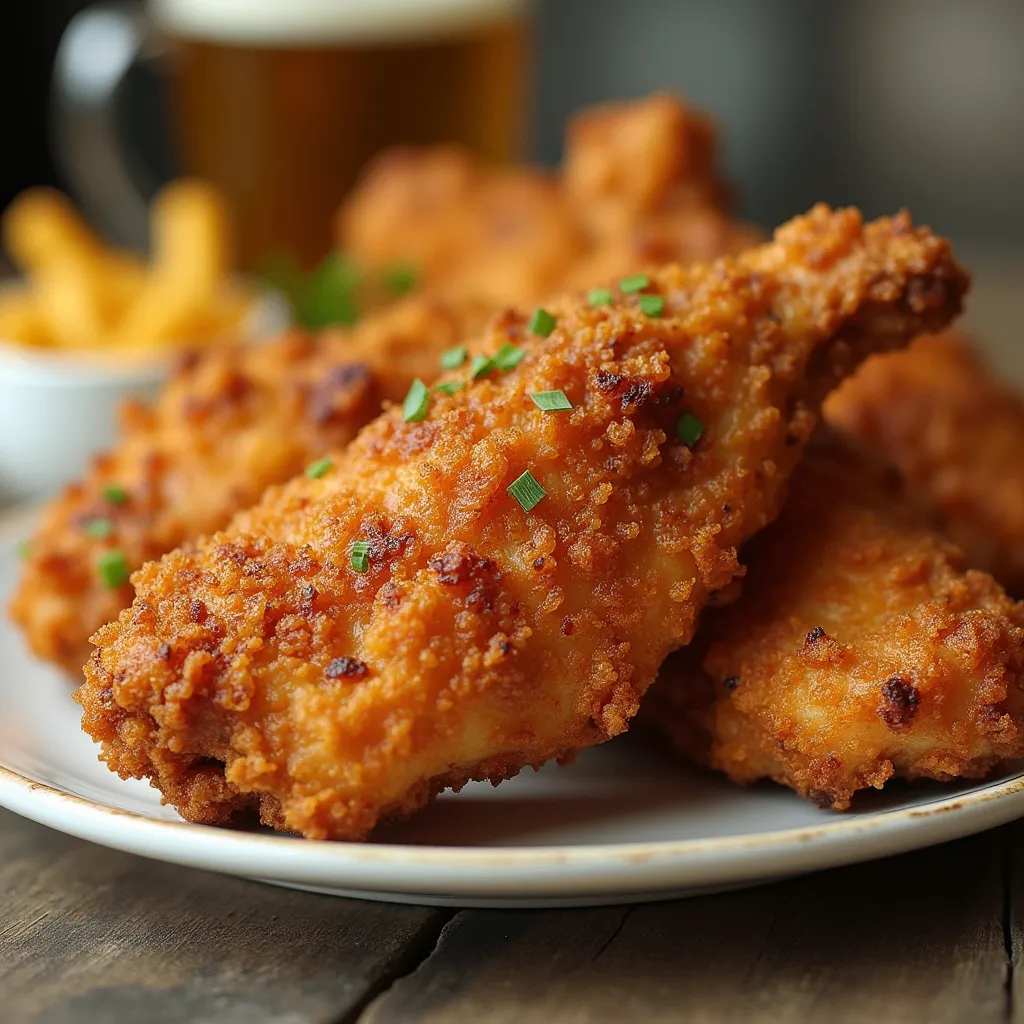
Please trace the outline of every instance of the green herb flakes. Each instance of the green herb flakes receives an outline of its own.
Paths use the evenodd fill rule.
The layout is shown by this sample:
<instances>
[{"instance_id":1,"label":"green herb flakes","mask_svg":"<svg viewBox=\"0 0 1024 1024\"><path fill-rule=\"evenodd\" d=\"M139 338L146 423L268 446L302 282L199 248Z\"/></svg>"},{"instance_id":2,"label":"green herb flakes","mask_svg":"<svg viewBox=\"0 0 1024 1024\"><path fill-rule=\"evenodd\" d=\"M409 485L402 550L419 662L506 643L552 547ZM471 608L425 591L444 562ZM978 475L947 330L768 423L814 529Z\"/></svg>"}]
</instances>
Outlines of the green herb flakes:
<instances>
[{"instance_id":1,"label":"green herb flakes","mask_svg":"<svg viewBox=\"0 0 1024 1024\"><path fill-rule=\"evenodd\" d=\"M97 571L104 586L108 589L113 590L128 582L130 576L130 572L126 558L123 552L117 548L106 552L99 557L97 564Z\"/></svg>"},{"instance_id":2,"label":"green herb flakes","mask_svg":"<svg viewBox=\"0 0 1024 1024\"><path fill-rule=\"evenodd\" d=\"M531 395L531 399L537 407L546 412L568 411L573 409L573 405L562 390L558 390L539 392Z\"/></svg>"},{"instance_id":3,"label":"green herb flakes","mask_svg":"<svg viewBox=\"0 0 1024 1024\"><path fill-rule=\"evenodd\" d=\"M545 338L549 336L558 324L556 319L550 312L539 306L535 311L529 323L529 329L532 333Z\"/></svg>"},{"instance_id":4,"label":"green herb flakes","mask_svg":"<svg viewBox=\"0 0 1024 1024\"><path fill-rule=\"evenodd\" d=\"M700 420L688 411L680 417L676 424L676 434L680 441L688 447L692 448L703 434L704 426Z\"/></svg>"},{"instance_id":5,"label":"green herb flakes","mask_svg":"<svg viewBox=\"0 0 1024 1024\"><path fill-rule=\"evenodd\" d=\"M305 472L306 476L312 479L319 479L326 475L334 466L333 461L329 458L322 458L309 465Z\"/></svg>"},{"instance_id":6,"label":"green herb flakes","mask_svg":"<svg viewBox=\"0 0 1024 1024\"><path fill-rule=\"evenodd\" d=\"M547 493L529 471L524 471L507 489L507 493L516 500L525 512L529 512L545 497Z\"/></svg>"},{"instance_id":7,"label":"green herb flakes","mask_svg":"<svg viewBox=\"0 0 1024 1024\"><path fill-rule=\"evenodd\" d=\"M369 566L369 542L365 541L355 541L352 545L350 555L350 564L355 571L361 573L367 573Z\"/></svg>"},{"instance_id":8,"label":"green herb flakes","mask_svg":"<svg viewBox=\"0 0 1024 1024\"><path fill-rule=\"evenodd\" d=\"M403 403L403 417L406 422L418 422L426 419L429 401L429 390L421 379L415 378Z\"/></svg>"}]
</instances>

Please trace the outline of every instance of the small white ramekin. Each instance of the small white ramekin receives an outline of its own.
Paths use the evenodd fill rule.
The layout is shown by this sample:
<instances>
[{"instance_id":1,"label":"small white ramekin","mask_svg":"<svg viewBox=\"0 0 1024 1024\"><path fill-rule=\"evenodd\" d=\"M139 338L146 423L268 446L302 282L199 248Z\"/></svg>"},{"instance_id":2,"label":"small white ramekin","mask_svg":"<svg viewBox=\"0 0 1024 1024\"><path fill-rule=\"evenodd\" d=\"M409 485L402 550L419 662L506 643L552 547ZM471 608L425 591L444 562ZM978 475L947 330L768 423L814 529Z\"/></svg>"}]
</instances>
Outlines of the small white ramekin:
<instances>
[{"instance_id":1,"label":"small white ramekin","mask_svg":"<svg viewBox=\"0 0 1024 1024\"><path fill-rule=\"evenodd\" d=\"M180 352L168 348L156 356L142 360L112 352L94 353L32 348L0 339L0 503L40 497L83 475L90 458L110 447L117 435L118 408L128 397L151 401L171 372ZM246 339L256 343L280 331L288 324L287 314L279 297L270 296L258 302L242 327Z\"/></svg>"}]
</instances>

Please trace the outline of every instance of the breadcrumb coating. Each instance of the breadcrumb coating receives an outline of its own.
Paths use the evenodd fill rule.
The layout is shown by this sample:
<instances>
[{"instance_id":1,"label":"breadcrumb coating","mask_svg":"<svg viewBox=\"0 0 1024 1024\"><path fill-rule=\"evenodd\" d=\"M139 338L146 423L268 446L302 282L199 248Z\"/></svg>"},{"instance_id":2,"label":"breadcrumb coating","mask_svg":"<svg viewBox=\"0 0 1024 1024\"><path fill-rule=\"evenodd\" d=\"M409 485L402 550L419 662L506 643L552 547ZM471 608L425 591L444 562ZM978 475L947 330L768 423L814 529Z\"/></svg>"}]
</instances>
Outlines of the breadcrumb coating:
<instances>
[{"instance_id":1,"label":"breadcrumb coating","mask_svg":"<svg viewBox=\"0 0 1024 1024\"><path fill-rule=\"evenodd\" d=\"M380 412L382 399L399 400L418 373L436 374L438 353L484 322L483 309L470 304L451 305L413 297L352 331L334 331L319 340L297 332L257 347L218 349L186 360L151 409L135 402L123 408L120 443L110 452L95 458L82 482L71 485L47 505L31 540L9 611L35 653L78 677L92 649L87 638L130 603L134 591L127 582L108 589L97 566L107 552L121 552L130 571L181 544L224 527L238 510L256 502L269 485L287 480L329 449L345 445Z\"/></svg>"},{"instance_id":2,"label":"breadcrumb coating","mask_svg":"<svg viewBox=\"0 0 1024 1024\"><path fill-rule=\"evenodd\" d=\"M670 267L653 276L645 297L665 300L661 313L642 313L642 297L617 293L613 305L596 309L572 297L548 305L557 325L545 339L529 335L525 316L510 314L493 323L482 344L494 353L506 344L526 349L520 364L509 372L492 371L453 394L432 395L425 420L409 422L394 408L362 432L325 475L275 488L222 532L136 571L134 605L98 633L79 698L85 731L103 744L103 760L122 776L146 777L190 820L222 822L255 805L266 823L314 838L362 839L381 818L413 812L441 790L476 778L497 781L552 758L563 758L624 731L666 654L690 641L700 609L736 579L738 547L776 515L823 395L862 358L944 325L957 312L968 281L943 241L901 216L864 225L857 211L821 207L779 229L773 243L710 266ZM509 496L509 485L528 470L547 493L529 512ZM529 396L561 389L575 407L569 412L543 413ZM698 419L701 435L683 444L674 431L684 413ZM355 542L367 545L366 572L352 555Z\"/></svg>"},{"instance_id":3,"label":"breadcrumb coating","mask_svg":"<svg viewBox=\"0 0 1024 1024\"><path fill-rule=\"evenodd\" d=\"M728 217L728 190L715 165L717 142L713 122L672 95L657 94L641 99L592 107L579 114L568 127L564 163L557 177L529 169L495 169L456 147L390 149L377 158L340 212L337 224L338 244L368 266L381 268L400 260L411 260L419 267L426 287L444 294L502 305L530 305L555 291L606 283L631 272L674 262L706 262L763 242L763 233Z\"/></svg>"},{"instance_id":4,"label":"breadcrumb coating","mask_svg":"<svg viewBox=\"0 0 1024 1024\"><path fill-rule=\"evenodd\" d=\"M962 335L952 333L918 339L906 352L871 360L829 399L825 417L901 469L911 490L933 509L940 529L964 550L969 565L990 573L1014 594L1024 594L1024 402L1014 389L998 379Z\"/></svg>"},{"instance_id":5,"label":"breadcrumb coating","mask_svg":"<svg viewBox=\"0 0 1024 1024\"><path fill-rule=\"evenodd\" d=\"M742 556L749 569L740 598L727 608L710 613L695 645L670 657L644 703L642 718L668 734L684 753L744 784L769 777L823 806L846 810L856 790L882 787L888 779L981 777L1002 762L1024 756L1024 606L1011 600L989 574L965 570L962 552L931 529L927 515L907 498L898 474L884 469L837 436L816 437L794 477L790 498L778 520L747 547Z\"/></svg>"},{"instance_id":6,"label":"breadcrumb coating","mask_svg":"<svg viewBox=\"0 0 1024 1024\"><path fill-rule=\"evenodd\" d=\"M562 197L557 178L537 170L493 168L458 147L404 148L386 150L371 163L364 177L338 213L336 232L340 248L352 254L359 264L379 270L397 262L415 265L422 288L439 294L487 302L496 307L533 303L559 288L568 270L584 253L585 239Z\"/></svg>"},{"instance_id":7,"label":"breadcrumb coating","mask_svg":"<svg viewBox=\"0 0 1024 1024\"><path fill-rule=\"evenodd\" d=\"M256 352L218 351L200 357L170 385L151 412L135 405L126 412L123 433L114 449L88 469L82 482L56 498L45 510L11 608L33 651L77 676L91 649L87 638L131 601L132 589L127 583L108 591L96 572L103 552L120 550L130 570L178 545L224 526L235 512L254 503L268 485L285 480L330 448L344 445L379 409L380 400L400 401L415 378L433 381L439 352L464 340L492 313L511 305L527 308L556 287L600 283L648 266L713 258L754 244L755 236L696 198L707 193L708 201L721 190L704 188L714 150L710 123L677 100L660 96L591 111L570 133L568 164L601 162L621 165L613 188L604 186L596 202L621 205L621 227L635 215L634 231L591 245L573 210L573 202L586 205L586 186L573 171L572 201L559 180L536 171L494 169L456 147L392 150L378 157L339 215L340 244L363 266L380 271L399 262L419 271L419 297L373 316L355 331L333 331L316 342L295 337ZM622 161L621 133L665 150L654 169ZM115 508L101 496L111 482L130 490L130 501ZM84 526L98 520L114 526L109 538L92 537ZM700 136L700 160L687 155L690 136ZM631 176L651 176L642 187ZM334 406L324 419L327 398Z\"/></svg>"},{"instance_id":8,"label":"breadcrumb coating","mask_svg":"<svg viewBox=\"0 0 1024 1024\"><path fill-rule=\"evenodd\" d=\"M716 160L717 136L712 119L692 109L674 95L656 94L639 100L609 103L586 109L574 118L567 131L563 178L568 204L591 241L598 244L621 240L665 213L702 208L727 211L731 192L719 173Z\"/></svg>"}]
</instances>

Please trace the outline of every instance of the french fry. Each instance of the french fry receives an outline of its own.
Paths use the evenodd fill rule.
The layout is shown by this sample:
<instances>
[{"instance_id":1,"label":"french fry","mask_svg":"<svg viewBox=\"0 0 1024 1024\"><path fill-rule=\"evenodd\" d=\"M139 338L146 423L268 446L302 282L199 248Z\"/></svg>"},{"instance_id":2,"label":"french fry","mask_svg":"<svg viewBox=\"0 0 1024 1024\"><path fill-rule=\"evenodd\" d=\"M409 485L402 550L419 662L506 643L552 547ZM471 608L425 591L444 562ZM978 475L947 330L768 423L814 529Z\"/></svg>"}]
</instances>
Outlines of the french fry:
<instances>
[{"instance_id":1,"label":"french fry","mask_svg":"<svg viewBox=\"0 0 1024 1024\"><path fill-rule=\"evenodd\" d=\"M230 223L222 196L211 184L197 180L182 180L168 185L156 198L152 211L153 258L149 264L132 254L105 246L65 196L51 189L27 189L7 208L2 219L2 240L25 277L27 286L16 296L0 297L0 337L28 344L83 348L115 348L143 352L180 341L195 345L214 341L237 330L253 301L252 291L228 282L230 263Z\"/></svg>"},{"instance_id":2,"label":"french fry","mask_svg":"<svg viewBox=\"0 0 1024 1024\"><path fill-rule=\"evenodd\" d=\"M56 344L70 346L95 346L103 333L107 319L99 286L105 254L103 246L66 197L53 190L40 188L23 191L8 208L3 219L3 241L13 259L26 273L39 302L39 309Z\"/></svg>"},{"instance_id":3,"label":"french fry","mask_svg":"<svg viewBox=\"0 0 1024 1024\"><path fill-rule=\"evenodd\" d=\"M156 277L167 278L207 296L218 287L230 269L230 224L225 202L219 190L209 183L195 179L185 179L167 185L155 199L152 212L153 254L153 272Z\"/></svg>"},{"instance_id":4,"label":"french fry","mask_svg":"<svg viewBox=\"0 0 1024 1024\"><path fill-rule=\"evenodd\" d=\"M59 261L41 269L32 276L32 290L55 347L90 349L102 347L108 332L94 282L90 275L81 273L81 267L68 261Z\"/></svg>"},{"instance_id":5,"label":"french fry","mask_svg":"<svg viewBox=\"0 0 1024 1024\"><path fill-rule=\"evenodd\" d=\"M69 262L87 272L94 272L105 259L106 251L104 245L88 226L68 198L55 190L46 188L32 188L18 195L3 214L2 233L4 245L20 269L31 276L53 266L55 262Z\"/></svg>"},{"instance_id":6,"label":"french fry","mask_svg":"<svg viewBox=\"0 0 1024 1024\"><path fill-rule=\"evenodd\" d=\"M120 320L129 306L134 303L143 289L149 274L146 262L138 256L118 250L111 250L102 268L102 284L108 321L111 326Z\"/></svg>"},{"instance_id":7,"label":"french fry","mask_svg":"<svg viewBox=\"0 0 1024 1024\"><path fill-rule=\"evenodd\" d=\"M47 347L53 343L46 319L40 309L35 295L27 288L18 287L0 292L0 343L13 342L38 347Z\"/></svg>"},{"instance_id":8,"label":"french fry","mask_svg":"<svg viewBox=\"0 0 1024 1024\"><path fill-rule=\"evenodd\" d=\"M223 199L214 187L202 181L185 180L168 185L155 200L152 215L154 258L151 273L136 301L130 306L114 332L112 344L137 349L149 348L195 335L199 321L221 286L229 265L229 222Z\"/></svg>"},{"instance_id":9,"label":"french fry","mask_svg":"<svg viewBox=\"0 0 1024 1024\"><path fill-rule=\"evenodd\" d=\"M98 347L103 345L109 330L140 291L146 275L145 263L137 257L105 246L66 197L52 189L38 188L28 190L19 195L5 212L2 223L4 243L15 261L26 274L30 287L37 296L38 313L46 323L52 343L64 347Z\"/></svg>"}]
</instances>

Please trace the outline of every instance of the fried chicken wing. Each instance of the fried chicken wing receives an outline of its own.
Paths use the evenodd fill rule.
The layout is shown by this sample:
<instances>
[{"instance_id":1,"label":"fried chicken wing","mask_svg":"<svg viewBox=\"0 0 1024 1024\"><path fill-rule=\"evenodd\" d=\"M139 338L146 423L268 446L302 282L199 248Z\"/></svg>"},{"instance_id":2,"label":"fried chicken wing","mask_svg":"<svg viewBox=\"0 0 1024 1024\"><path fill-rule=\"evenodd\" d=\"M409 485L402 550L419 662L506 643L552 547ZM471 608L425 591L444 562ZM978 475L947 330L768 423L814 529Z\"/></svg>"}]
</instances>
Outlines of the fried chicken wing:
<instances>
[{"instance_id":1,"label":"fried chicken wing","mask_svg":"<svg viewBox=\"0 0 1024 1024\"><path fill-rule=\"evenodd\" d=\"M657 147L656 132L665 132L668 151L638 208L629 176L613 187L606 182L599 202L613 203L616 186L625 190L622 208L636 211L635 232L596 250L584 249L584 233L558 180L534 170L496 170L456 147L390 150L375 161L339 215L340 242L363 265L380 270L396 262L416 264L420 271L420 297L374 315L355 331L332 332L315 344L296 338L255 352L211 352L172 382L154 410L129 409L121 442L89 471L82 483L57 498L45 511L11 609L34 651L77 675L90 649L86 638L130 601L132 591L126 582L108 589L96 567L105 552L121 551L129 571L184 542L224 526L235 512L255 502L267 485L285 480L329 448L342 446L376 413L381 399L400 401L414 378L430 381L436 376L438 351L459 341L505 304L532 304L571 275L570 285L602 282L651 265L711 258L752 243L753 237L715 210L673 200L693 177L709 178L713 146L710 123L676 101L661 97L611 111L616 127ZM574 132L572 148L585 147L585 161L622 160L621 154L601 157L602 147L617 147L618 132ZM700 136L700 159L677 152L690 135ZM114 505L102 496L110 486L128 491L128 500ZM98 523L111 525L109 536L95 537ZM586 201L585 186L573 185L578 202ZM595 123L612 127L603 113ZM325 411L326 394L336 406Z\"/></svg>"},{"instance_id":2,"label":"fried chicken wing","mask_svg":"<svg viewBox=\"0 0 1024 1024\"><path fill-rule=\"evenodd\" d=\"M657 95L645 99L590 108L577 116L568 129L564 165L558 178L530 169L495 169L456 147L390 150L378 157L338 215L338 244L368 266L381 268L395 261L415 261L428 290L505 305L529 305L556 290L610 281L633 271L675 262L705 262L726 254L736 254L763 240L761 233L728 217L728 191L715 166L716 137L712 121L673 96Z\"/></svg>"},{"instance_id":3,"label":"fried chicken wing","mask_svg":"<svg viewBox=\"0 0 1024 1024\"><path fill-rule=\"evenodd\" d=\"M87 638L131 602L127 573L187 541L225 526L238 510L256 502L268 485L287 480L329 449L345 445L380 412L382 399L400 400L416 375L435 376L438 353L484 322L484 309L470 304L451 306L429 299L413 297L352 331L335 332L318 340L297 333L259 347L216 350L186 361L152 409L134 403L124 410L122 439L112 451L97 458L82 482L69 487L46 508L33 538L9 612L23 630L33 651L77 676L91 651ZM105 556L115 571L102 571Z\"/></svg>"},{"instance_id":4,"label":"fried chicken wing","mask_svg":"<svg viewBox=\"0 0 1024 1024\"><path fill-rule=\"evenodd\" d=\"M964 549L970 566L989 572L1015 594L1024 594L1024 402L1011 387L999 381L962 336L952 333L919 339L905 352L869 361L826 405L827 419L858 438L902 470L911 489L933 508L943 532Z\"/></svg>"},{"instance_id":5,"label":"fried chicken wing","mask_svg":"<svg viewBox=\"0 0 1024 1024\"><path fill-rule=\"evenodd\" d=\"M668 734L685 754L726 773L736 783L772 778L821 805L845 810L857 789L882 787L888 779L980 777L1003 761L1024 756L1024 606L1011 600L989 574L965 570L962 553L932 529L927 512L908 500L899 477L835 435L815 439L794 476L790 497L779 519L745 549L742 560L750 566L738 602L709 614L694 645L670 657L642 706L642 718Z\"/></svg>"},{"instance_id":6,"label":"fried chicken wing","mask_svg":"<svg viewBox=\"0 0 1024 1024\"><path fill-rule=\"evenodd\" d=\"M572 289L584 287L595 282L607 283L627 275L653 270L668 263L707 262L722 255L737 255L763 241L763 233L755 227L736 221L709 206L664 213L639 226L631 233L590 250L569 270L565 280L566 287Z\"/></svg>"},{"instance_id":7,"label":"fried chicken wing","mask_svg":"<svg viewBox=\"0 0 1024 1024\"><path fill-rule=\"evenodd\" d=\"M369 167L366 174L338 213L337 234L340 247L370 268L383 268L396 262L415 264L423 287L434 293L502 305L529 305L560 287L562 280L584 251L584 237L571 216L556 179L538 170L493 168L455 146L419 149L403 148L385 151Z\"/></svg>"},{"instance_id":8,"label":"fried chicken wing","mask_svg":"<svg viewBox=\"0 0 1024 1024\"><path fill-rule=\"evenodd\" d=\"M582 112L569 126L562 178L567 204L588 237L589 249L568 274L567 287L584 286L670 263L705 262L722 255L737 254L763 241L763 234L754 227L734 221L729 214L729 190L718 171L715 158L717 141L712 121L671 95L658 94L643 99L594 107Z\"/></svg>"},{"instance_id":9,"label":"fried chicken wing","mask_svg":"<svg viewBox=\"0 0 1024 1024\"><path fill-rule=\"evenodd\" d=\"M529 337L525 317L504 316L491 327L487 349L524 357L509 373L494 369L452 394L431 395L424 419L393 409L364 430L323 476L274 489L224 531L135 572L133 606L100 632L79 693L85 731L100 741L107 766L124 776L148 777L186 818L217 823L253 806L270 825L318 838L363 839L381 818L415 811L439 791L479 777L496 782L550 758L563 758L623 731L666 654L690 640L700 609L739 573L736 548L775 516L823 395L862 358L944 324L957 312L967 281L944 243L902 216L864 226L857 211L819 208L780 229L773 243L707 267L667 268L653 278L644 296L618 294L610 308L567 299L548 306L555 322ZM530 396L562 390L573 409L544 413Z\"/></svg>"},{"instance_id":10,"label":"fried chicken wing","mask_svg":"<svg viewBox=\"0 0 1024 1024\"><path fill-rule=\"evenodd\" d=\"M596 106L579 113L568 127L563 175L568 203L592 242L599 243L621 239L667 211L701 208L724 210L729 206L729 189L719 175L716 160L717 137L712 120L688 107L672 95L656 94L642 99Z\"/></svg>"}]
</instances>

